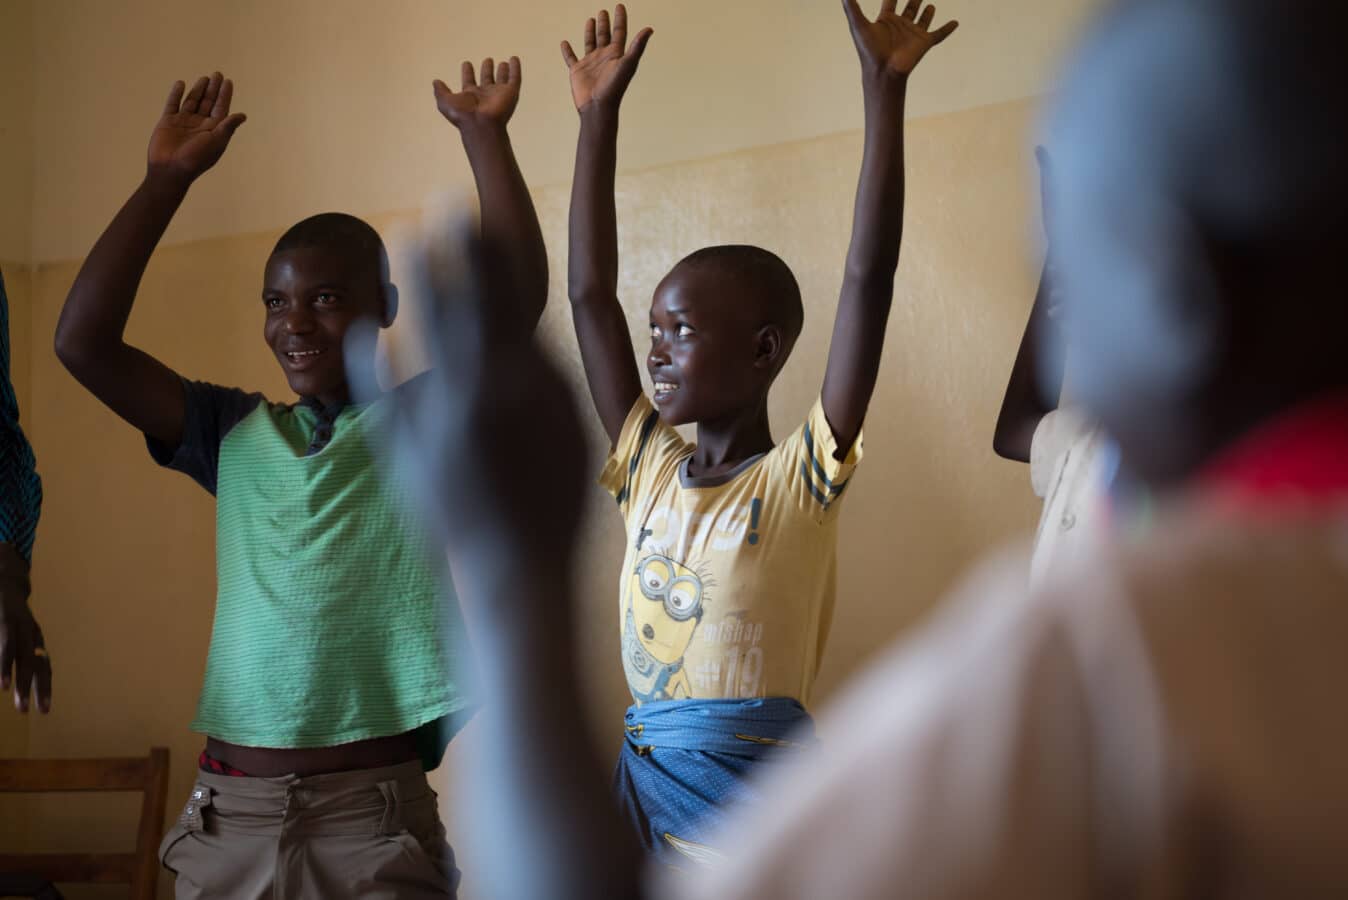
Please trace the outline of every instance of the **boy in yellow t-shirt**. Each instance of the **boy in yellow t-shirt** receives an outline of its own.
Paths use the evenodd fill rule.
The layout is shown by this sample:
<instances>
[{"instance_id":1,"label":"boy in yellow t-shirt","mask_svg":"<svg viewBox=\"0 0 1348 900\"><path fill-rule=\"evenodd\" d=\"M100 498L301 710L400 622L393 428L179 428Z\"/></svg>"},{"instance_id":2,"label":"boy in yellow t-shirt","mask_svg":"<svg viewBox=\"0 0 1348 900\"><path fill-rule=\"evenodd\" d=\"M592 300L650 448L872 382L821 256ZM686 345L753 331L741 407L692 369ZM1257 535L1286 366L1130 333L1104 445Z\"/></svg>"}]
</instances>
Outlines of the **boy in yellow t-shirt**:
<instances>
[{"instance_id":1,"label":"boy in yellow t-shirt","mask_svg":"<svg viewBox=\"0 0 1348 900\"><path fill-rule=\"evenodd\" d=\"M620 587L623 662L631 694L639 704L682 699L789 697L806 704L819 664L835 596L836 528L839 502L861 452L861 437L841 460L820 403L815 404L806 423L782 443L715 478L695 478L688 473L696 448L682 439L643 395L636 402L600 481L618 500L629 530Z\"/></svg>"},{"instance_id":2,"label":"boy in yellow t-shirt","mask_svg":"<svg viewBox=\"0 0 1348 900\"><path fill-rule=\"evenodd\" d=\"M614 449L602 478L626 517L629 538L619 585L622 658L633 698L616 778L619 801L647 849L672 865L719 855L703 837L727 802L743 796L748 773L763 757L808 737L812 727L804 706L815 678L834 600L837 508L860 452L862 423L876 381L900 247L903 204L903 112L908 76L927 51L954 31L955 22L931 31L934 9L912 0L900 15L893 0L883 0L879 18L871 22L851 0L845 7L861 64L866 116L865 149L846 270L822 394L800 429L781 445L774 442L767 416L767 394L802 329L803 308L796 280L782 259L756 246L725 246L703 249L682 260L657 286L651 308L651 348L646 360L655 392L645 397L623 311L616 296L618 267L614 180L619 105L652 32L646 28L627 45L627 13L622 5L587 22L583 57L562 43L581 124L571 208L569 295L592 398ZM672 427L696 423L697 443L685 444Z\"/></svg>"}]
</instances>

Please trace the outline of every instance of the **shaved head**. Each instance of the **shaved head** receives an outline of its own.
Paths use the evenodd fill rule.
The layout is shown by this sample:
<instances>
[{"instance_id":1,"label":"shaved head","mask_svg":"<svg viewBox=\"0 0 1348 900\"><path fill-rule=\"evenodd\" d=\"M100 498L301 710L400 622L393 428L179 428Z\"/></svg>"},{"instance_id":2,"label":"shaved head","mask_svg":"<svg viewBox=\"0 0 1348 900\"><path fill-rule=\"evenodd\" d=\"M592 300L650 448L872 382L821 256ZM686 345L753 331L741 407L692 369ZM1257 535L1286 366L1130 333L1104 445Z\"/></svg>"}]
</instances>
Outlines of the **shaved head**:
<instances>
[{"instance_id":1,"label":"shaved head","mask_svg":"<svg viewBox=\"0 0 1348 900\"><path fill-rule=\"evenodd\" d=\"M802 331L804 314L799 286L789 267L781 258L767 250L752 245L718 245L698 250L681 260L674 269L686 268L711 273L735 294L736 301L752 304L761 324L773 324L781 330L788 351Z\"/></svg>"},{"instance_id":2,"label":"shaved head","mask_svg":"<svg viewBox=\"0 0 1348 900\"><path fill-rule=\"evenodd\" d=\"M345 213L330 212L312 216L295 224L283 234L272 251L272 255L299 248L319 248L337 251L358 263L361 269L369 272L379 285L390 281L389 261L384 244L377 231L363 220Z\"/></svg>"}]
</instances>

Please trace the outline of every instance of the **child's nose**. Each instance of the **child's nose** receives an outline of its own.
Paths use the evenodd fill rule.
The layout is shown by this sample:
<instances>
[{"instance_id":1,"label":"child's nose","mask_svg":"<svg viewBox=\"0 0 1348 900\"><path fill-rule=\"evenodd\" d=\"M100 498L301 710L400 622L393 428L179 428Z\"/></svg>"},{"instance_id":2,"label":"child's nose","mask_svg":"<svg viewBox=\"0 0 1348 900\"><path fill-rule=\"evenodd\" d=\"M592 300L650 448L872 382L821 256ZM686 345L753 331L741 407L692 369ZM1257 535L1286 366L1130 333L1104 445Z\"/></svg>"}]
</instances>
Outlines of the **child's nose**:
<instances>
[{"instance_id":1,"label":"child's nose","mask_svg":"<svg viewBox=\"0 0 1348 900\"><path fill-rule=\"evenodd\" d=\"M313 316L305 309L299 308L291 311L286 317L284 322L287 333L306 333L313 329Z\"/></svg>"}]
</instances>

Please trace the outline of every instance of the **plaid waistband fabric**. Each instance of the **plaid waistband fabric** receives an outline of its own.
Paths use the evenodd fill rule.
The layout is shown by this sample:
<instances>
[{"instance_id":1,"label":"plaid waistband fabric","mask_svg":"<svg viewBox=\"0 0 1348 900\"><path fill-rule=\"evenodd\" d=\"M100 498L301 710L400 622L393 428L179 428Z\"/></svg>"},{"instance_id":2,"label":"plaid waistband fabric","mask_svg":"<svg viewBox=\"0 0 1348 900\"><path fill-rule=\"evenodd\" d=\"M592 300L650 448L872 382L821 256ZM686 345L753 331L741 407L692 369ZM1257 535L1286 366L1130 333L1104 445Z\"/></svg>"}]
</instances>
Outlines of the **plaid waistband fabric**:
<instances>
[{"instance_id":1,"label":"plaid waistband fabric","mask_svg":"<svg viewBox=\"0 0 1348 900\"><path fill-rule=\"evenodd\" d=\"M201 771L232 777L251 777L245 772L228 765L216 759L203 750L199 755L198 764Z\"/></svg>"}]
</instances>

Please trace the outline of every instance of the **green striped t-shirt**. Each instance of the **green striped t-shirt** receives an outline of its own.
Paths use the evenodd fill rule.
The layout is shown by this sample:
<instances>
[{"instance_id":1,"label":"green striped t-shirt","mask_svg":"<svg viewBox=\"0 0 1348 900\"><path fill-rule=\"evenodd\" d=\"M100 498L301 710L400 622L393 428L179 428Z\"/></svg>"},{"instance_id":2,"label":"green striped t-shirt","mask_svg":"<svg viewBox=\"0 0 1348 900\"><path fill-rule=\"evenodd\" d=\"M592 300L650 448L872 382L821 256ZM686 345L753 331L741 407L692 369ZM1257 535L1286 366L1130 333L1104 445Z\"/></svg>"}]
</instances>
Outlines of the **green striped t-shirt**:
<instances>
[{"instance_id":1,"label":"green striped t-shirt","mask_svg":"<svg viewBox=\"0 0 1348 900\"><path fill-rule=\"evenodd\" d=\"M462 635L462 620L439 559L423 539L410 491L373 456L377 432L389 409L384 402L326 412L313 405L270 404L259 395L197 382L184 382L188 406L183 441L173 452L149 442L158 461L188 474L217 496L217 606L207 665L193 730L239 745L272 748L316 748L399 734L463 713L468 705L456 658ZM443 751L443 743L427 755L432 764Z\"/></svg>"}]
</instances>

